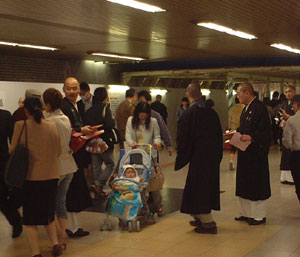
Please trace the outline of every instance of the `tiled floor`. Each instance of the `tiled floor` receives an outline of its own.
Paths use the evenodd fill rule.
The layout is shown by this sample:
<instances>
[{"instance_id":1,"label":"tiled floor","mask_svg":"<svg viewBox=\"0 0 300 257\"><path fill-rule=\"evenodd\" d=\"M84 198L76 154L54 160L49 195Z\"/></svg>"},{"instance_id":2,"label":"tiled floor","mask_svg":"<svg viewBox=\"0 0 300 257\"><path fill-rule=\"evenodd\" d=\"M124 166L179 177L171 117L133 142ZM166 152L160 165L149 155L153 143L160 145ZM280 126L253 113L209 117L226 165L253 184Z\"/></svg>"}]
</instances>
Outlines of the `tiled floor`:
<instances>
[{"instance_id":1,"label":"tiled floor","mask_svg":"<svg viewBox=\"0 0 300 257\"><path fill-rule=\"evenodd\" d=\"M161 158L164 168L166 180L165 187L172 189L164 191L164 196L169 207L170 211L155 224L144 227L140 233L135 232L119 231L116 220L112 219L115 225L113 231L99 231L99 224L105 219L105 214L94 212L84 212L80 214L80 225L91 232L90 236L83 238L70 240L67 251L62 256L83 257L174 257L195 256L209 257L300 257L300 206L293 186L280 184L279 179L280 173L279 169L280 153L277 148L273 148L269 156L271 177L272 195L268 202L268 209L267 224L255 227L234 221L233 218L238 214L237 201L235 195L235 172L228 171L228 157L225 152L221 167L221 190L226 191L221 196L221 211L213 213L218 225L218 235L204 235L195 233L189 223L190 217L177 211L180 201L178 193L184 186L187 168L177 172L173 171L174 157L170 158L164 152ZM11 229L1 214L0 223L1 228L0 239L0 257L30 257L29 246L25 234L14 240L10 239ZM50 256L49 245L45 231L42 227L40 231L41 245L43 256Z\"/></svg>"}]
</instances>

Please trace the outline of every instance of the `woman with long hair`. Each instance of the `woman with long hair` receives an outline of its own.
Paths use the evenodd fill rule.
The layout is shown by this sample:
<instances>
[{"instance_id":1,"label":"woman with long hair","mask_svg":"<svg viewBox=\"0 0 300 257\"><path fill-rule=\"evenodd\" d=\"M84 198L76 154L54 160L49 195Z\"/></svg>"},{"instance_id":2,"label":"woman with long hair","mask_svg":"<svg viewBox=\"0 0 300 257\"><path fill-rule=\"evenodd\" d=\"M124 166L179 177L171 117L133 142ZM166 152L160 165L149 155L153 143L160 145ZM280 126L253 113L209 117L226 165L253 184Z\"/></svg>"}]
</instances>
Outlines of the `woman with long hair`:
<instances>
[{"instance_id":1,"label":"woman with long hair","mask_svg":"<svg viewBox=\"0 0 300 257\"><path fill-rule=\"evenodd\" d=\"M159 127L156 119L151 117L151 107L148 103L144 102L140 102L135 108L133 116L129 117L127 122L126 129L126 142L128 146L132 148L136 148L138 144L150 144L156 149L160 149L161 145L161 140ZM154 150L153 152L153 156L157 156Z\"/></svg>"},{"instance_id":2,"label":"woman with long hair","mask_svg":"<svg viewBox=\"0 0 300 257\"><path fill-rule=\"evenodd\" d=\"M28 173L23 186L23 194L24 198L23 211L23 221L32 251L32 256L37 257L41 257L38 238L38 225L44 225L50 238L52 245L52 256L58 256L62 254L62 248L58 242L54 218L54 212L56 199L57 185L59 177L58 158L61 154L60 139L57 128L54 123L44 120L42 109L41 99L37 97L30 97L25 99L24 105L27 121L18 121L15 126L12 142L9 151L11 153L17 145L18 139L24 125L25 125L20 141L23 145L27 139L27 146L29 153L29 164Z\"/></svg>"},{"instance_id":3,"label":"woman with long hair","mask_svg":"<svg viewBox=\"0 0 300 257\"><path fill-rule=\"evenodd\" d=\"M72 151L70 148L70 142L72 130L69 118L61 112L61 108L63 97L60 91L53 88L48 88L43 94L43 98L45 110L45 116L46 120L54 122L58 130L60 136L61 142L61 154L58 159L60 178L58 184L56 200L55 213L56 226L58 235L58 240L61 245L66 249L67 240L66 227L67 217L66 200L66 196L68 189L73 177L73 173L77 171L77 166L74 159L72 155Z\"/></svg>"}]
</instances>

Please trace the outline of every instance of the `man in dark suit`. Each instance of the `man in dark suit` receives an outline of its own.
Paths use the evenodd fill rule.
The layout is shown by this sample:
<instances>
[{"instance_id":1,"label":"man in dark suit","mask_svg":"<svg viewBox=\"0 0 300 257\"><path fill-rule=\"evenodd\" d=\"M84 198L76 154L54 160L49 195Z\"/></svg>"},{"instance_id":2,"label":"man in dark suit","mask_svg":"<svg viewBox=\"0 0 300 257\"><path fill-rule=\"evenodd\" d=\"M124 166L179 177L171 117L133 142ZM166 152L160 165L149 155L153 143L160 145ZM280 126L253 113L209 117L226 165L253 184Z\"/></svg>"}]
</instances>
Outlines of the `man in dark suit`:
<instances>
[{"instance_id":1,"label":"man in dark suit","mask_svg":"<svg viewBox=\"0 0 300 257\"><path fill-rule=\"evenodd\" d=\"M4 178L4 172L6 163L9 157L8 150L8 140L11 140L13 132L13 122L12 117L9 111L4 110L0 110L0 209L8 221L13 227L12 237L14 238L19 236L22 232L22 220L20 215L17 209L18 207L14 198L14 191L8 187L5 183Z\"/></svg>"},{"instance_id":2,"label":"man in dark suit","mask_svg":"<svg viewBox=\"0 0 300 257\"><path fill-rule=\"evenodd\" d=\"M167 125L167 119L168 115L167 108L162 102L161 104L162 97L161 95L157 95L156 97L156 101L151 104L151 108L160 114L163 118L163 119Z\"/></svg>"},{"instance_id":3,"label":"man in dark suit","mask_svg":"<svg viewBox=\"0 0 300 257\"><path fill-rule=\"evenodd\" d=\"M240 140L244 142L248 141L250 144L245 151L238 150L238 155L236 181L236 194L239 198L241 216L234 219L236 220L248 222L249 225L258 225L266 223L266 201L271 195L269 172L268 155L270 144L271 146L272 134L271 125L268 112L264 104L255 97L253 86L249 83L242 83L237 90L237 95L241 104L245 104L246 105L241 115L240 126L237 130L241 135Z\"/></svg>"}]
</instances>

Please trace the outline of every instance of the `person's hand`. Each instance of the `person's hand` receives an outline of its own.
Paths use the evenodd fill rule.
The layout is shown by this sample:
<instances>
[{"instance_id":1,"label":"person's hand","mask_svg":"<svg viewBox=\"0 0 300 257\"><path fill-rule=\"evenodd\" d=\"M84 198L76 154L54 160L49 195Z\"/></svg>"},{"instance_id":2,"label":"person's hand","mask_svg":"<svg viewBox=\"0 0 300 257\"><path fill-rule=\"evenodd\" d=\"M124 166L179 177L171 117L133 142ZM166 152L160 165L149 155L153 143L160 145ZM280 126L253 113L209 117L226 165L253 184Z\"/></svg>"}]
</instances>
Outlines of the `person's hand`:
<instances>
[{"instance_id":1,"label":"person's hand","mask_svg":"<svg viewBox=\"0 0 300 257\"><path fill-rule=\"evenodd\" d=\"M169 154L169 156L172 156L173 154L173 149L172 148L168 148L167 150Z\"/></svg>"},{"instance_id":2,"label":"person's hand","mask_svg":"<svg viewBox=\"0 0 300 257\"><path fill-rule=\"evenodd\" d=\"M282 113L282 116L284 120L288 120L289 117L290 119L290 115L286 113L287 112L283 109L280 109Z\"/></svg>"},{"instance_id":3,"label":"person's hand","mask_svg":"<svg viewBox=\"0 0 300 257\"><path fill-rule=\"evenodd\" d=\"M138 144L135 142L134 142L131 144L131 148L134 149L138 147Z\"/></svg>"},{"instance_id":4,"label":"person's hand","mask_svg":"<svg viewBox=\"0 0 300 257\"><path fill-rule=\"evenodd\" d=\"M240 140L244 142L247 141L251 141L252 139L250 135L242 135L240 139Z\"/></svg>"},{"instance_id":5,"label":"person's hand","mask_svg":"<svg viewBox=\"0 0 300 257\"><path fill-rule=\"evenodd\" d=\"M81 132L86 135L90 135L94 133L97 129L93 128L89 125L86 126L82 127L81 128Z\"/></svg>"},{"instance_id":6,"label":"person's hand","mask_svg":"<svg viewBox=\"0 0 300 257\"><path fill-rule=\"evenodd\" d=\"M158 150L161 148L161 144L159 143L154 143L154 148Z\"/></svg>"}]
</instances>

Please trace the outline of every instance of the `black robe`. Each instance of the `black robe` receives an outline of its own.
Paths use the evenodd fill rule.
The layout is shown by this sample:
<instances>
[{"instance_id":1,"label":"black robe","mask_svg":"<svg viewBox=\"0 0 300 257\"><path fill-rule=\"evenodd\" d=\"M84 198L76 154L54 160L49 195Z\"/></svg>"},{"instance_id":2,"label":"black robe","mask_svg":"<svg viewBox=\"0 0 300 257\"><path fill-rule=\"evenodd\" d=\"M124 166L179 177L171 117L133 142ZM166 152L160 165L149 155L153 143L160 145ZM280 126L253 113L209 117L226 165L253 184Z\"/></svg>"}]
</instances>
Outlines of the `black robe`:
<instances>
[{"instance_id":1,"label":"black robe","mask_svg":"<svg viewBox=\"0 0 300 257\"><path fill-rule=\"evenodd\" d=\"M210 213L212 209L216 210L220 210L220 187L219 178L220 164L223 153L223 141L222 130L219 118L216 112L210 108L205 108L204 101L198 100L189 107L182 115L178 123L177 145L178 149L175 166L175 170L179 170L189 163L189 168L183 195L181 208L181 212L189 214L205 214Z\"/></svg>"},{"instance_id":2,"label":"black robe","mask_svg":"<svg viewBox=\"0 0 300 257\"><path fill-rule=\"evenodd\" d=\"M73 154L74 159L78 167L77 173L75 172L67 194L67 201L66 199L67 210L70 212L80 212L93 205L90 196L89 191L85 177L84 173L84 169L90 161L90 156L85 150L83 146L79 151ZM63 112L70 120L72 127L75 131L80 132L83 125L82 120L80 114L76 109L72 103L65 97L63 100L62 108L61 108Z\"/></svg>"},{"instance_id":3,"label":"black robe","mask_svg":"<svg viewBox=\"0 0 300 257\"><path fill-rule=\"evenodd\" d=\"M242 134L246 134L252 136L252 142L246 150L247 151L238 151L238 156L236 180L236 196L253 201L268 199L271 195L269 172L268 155L269 149L271 144L272 132L270 121L267 109L260 101L255 98L247 109L245 107L240 120L240 128L237 130Z\"/></svg>"}]
</instances>

